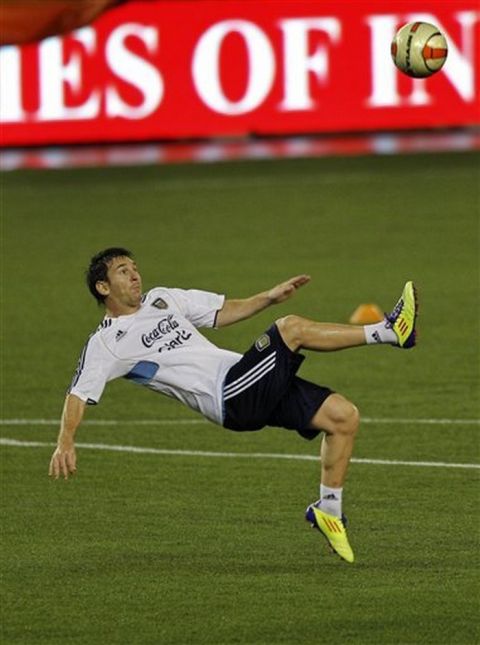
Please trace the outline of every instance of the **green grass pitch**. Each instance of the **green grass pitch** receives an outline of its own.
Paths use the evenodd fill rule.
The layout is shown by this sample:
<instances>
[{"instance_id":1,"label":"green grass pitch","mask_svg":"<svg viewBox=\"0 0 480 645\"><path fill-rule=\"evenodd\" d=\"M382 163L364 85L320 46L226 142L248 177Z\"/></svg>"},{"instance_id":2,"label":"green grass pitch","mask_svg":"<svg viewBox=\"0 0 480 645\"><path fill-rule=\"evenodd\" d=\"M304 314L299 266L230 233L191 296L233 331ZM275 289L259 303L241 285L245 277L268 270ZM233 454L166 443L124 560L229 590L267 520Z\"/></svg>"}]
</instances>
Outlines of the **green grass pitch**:
<instances>
[{"instance_id":1,"label":"green grass pitch","mask_svg":"<svg viewBox=\"0 0 480 645\"><path fill-rule=\"evenodd\" d=\"M2 175L2 282L1 437L42 444L36 447L2 445L1 643L256 644L271 643L446 644L473 645L479 642L478 564L478 469L352 462L343 497L356 564L350 566L330 554L321 536L303 521L303 509L318 496L318 462L274 458L212 457L189 454L142 454L78 448L79 474L69 482L48 480L47 467L58 427L35 422L15 426L13 419L57 420L82 345L102 315L83 285L83 270L93 252L110 245L124 245L135 251L146 288L156 285L205 288L242 298L298 273L310 273L313 281L290 301L238 325L206 334L221 346L242 351L277 317L291 312L326 321L345 322L360 302L374 302L386 310L394 304L406 279L414 279L420 291L420 346L407 352L387 347L368 347L332 354L309 354L300 375L339 390L355 402L365 418L354 453L357 459L396 461L479 464L479 424L465 422L479 417L478 292L479 154L455 154L239 163L190 166L19 172ZM204 422L179 404L123 381L110 384L99 406L89 409L77 442L173 450L316 455L320 446L278 429L239 435ZM452 423L419 423L419 419L452 419Z\"/></svg>"}]
</instances>

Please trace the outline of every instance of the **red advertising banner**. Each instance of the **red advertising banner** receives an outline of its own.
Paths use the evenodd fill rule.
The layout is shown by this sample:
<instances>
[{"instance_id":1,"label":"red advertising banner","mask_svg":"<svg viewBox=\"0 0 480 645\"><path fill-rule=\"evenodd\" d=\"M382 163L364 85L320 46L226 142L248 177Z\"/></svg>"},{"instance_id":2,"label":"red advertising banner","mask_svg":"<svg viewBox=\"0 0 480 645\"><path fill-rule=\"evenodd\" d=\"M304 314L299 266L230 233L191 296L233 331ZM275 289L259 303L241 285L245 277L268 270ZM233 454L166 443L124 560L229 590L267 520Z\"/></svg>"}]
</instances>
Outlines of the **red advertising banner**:
<instances>
[{"instance_id":1,"label":"red advertising banner","mask_svg":"<svg viewBox=\"0 0 480 645\"><path fill-rule=\"evenodd\" d=\"M63 37L52 37L33 44L0 48L0 102L1 142L6 146L59 143L173 139L219 136L268 135L316 132L412 129L480 124L479 68L480 56L480 12L477 0L387 0L338 2L305 0L224 1L152 0L127 3L105 13L93 23ZM390 44L395 31L406 22L421 20L433 23L445 34L449 45L448 61L440 72L427 79L412 79L401 74L391 62Z\"/></svg>"}]
</instances>

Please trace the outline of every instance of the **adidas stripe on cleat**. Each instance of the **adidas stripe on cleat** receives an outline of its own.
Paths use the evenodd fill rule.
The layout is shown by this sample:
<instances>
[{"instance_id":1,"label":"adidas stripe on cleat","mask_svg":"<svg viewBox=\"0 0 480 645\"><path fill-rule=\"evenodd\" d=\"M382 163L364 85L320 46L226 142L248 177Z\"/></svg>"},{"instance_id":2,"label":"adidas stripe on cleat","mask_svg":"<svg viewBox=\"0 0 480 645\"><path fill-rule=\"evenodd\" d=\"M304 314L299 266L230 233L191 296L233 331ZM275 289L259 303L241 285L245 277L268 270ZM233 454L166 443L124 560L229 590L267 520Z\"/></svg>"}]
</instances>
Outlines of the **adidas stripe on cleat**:
<instances>
[{"instance_id":1,"label":"adidas stripe on cleat","mask_svg":"<svg viewBox=\"0 0 480 645\"><path fill-rule=\"evenodd\" d=\"M318 529L326 539L333 551L339 555L343 559L350 563L354 563L354 555L348 540L346 529L346 518L342 514L342 520L333 515L328 514L320 510L316 503L310 505L306 510L305 517L312 527Z\"/></svg>"},{"instance_id":2,"label":"adidas stripe on cleat","mask_svg":"<svg viewBox=\"0 0 480 645\"><path fill-rule=\"evenodd\" d=\"M416 320L418 313L418 303L416 290L412 281L408 281L405 285L401 296L391 313L386 315L386 322L393 330L397 338L397 346L406 349L414 347L416 343Z\"/></svg>"}]
</instances>

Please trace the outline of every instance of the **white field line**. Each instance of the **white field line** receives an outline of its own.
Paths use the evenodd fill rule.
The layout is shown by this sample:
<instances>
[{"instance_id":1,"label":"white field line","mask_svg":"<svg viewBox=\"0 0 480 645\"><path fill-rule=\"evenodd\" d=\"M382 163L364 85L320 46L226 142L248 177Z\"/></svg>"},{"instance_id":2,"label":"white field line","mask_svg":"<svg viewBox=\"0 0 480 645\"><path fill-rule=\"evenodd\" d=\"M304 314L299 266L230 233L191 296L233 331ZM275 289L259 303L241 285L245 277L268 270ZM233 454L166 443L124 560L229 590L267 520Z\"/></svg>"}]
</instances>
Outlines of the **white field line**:
<instances>
[{"instance_id":1,"label":"white field line","mask_svg":"<svg viewBox=\"0 0 480 645\"><path fill-rule=\"evenodd\" d=\"M198 418L160 419L87 419L82 422L82 425L100 426L122 426L126 425L149 426L190 425L200 425L209 424L210 422L200 417ZM480 419L418 418L384 418L362 417L361 422L365 424L428 425L480 425ZM61 423L59 419L39 419L13 418L11 419L0 419L0 426L57 426Z\"/></svg>"},{"instance_id":2,"label":"white field line","mask_svg":"<svg viewBox=\"0 0 480 645\"><path fill-rule=\"evenodd\" d=\"M168 456L200 457L215 458L260 459L303 461L317 461L318 457L313 455L270 453L245 453L168 449L102 444L78 443L77 447L83 449L101 450L115 452L122 452L140 454L150 454ZM467 469L480 469L480 464L438 462L391 460L375 459L353 458L352 463L364 464L398 466L429 467ZM55 442L46 442L28 441L0 438L0 445L6 446L32 448L55 447Z\"/></svg>"}]
</instances>

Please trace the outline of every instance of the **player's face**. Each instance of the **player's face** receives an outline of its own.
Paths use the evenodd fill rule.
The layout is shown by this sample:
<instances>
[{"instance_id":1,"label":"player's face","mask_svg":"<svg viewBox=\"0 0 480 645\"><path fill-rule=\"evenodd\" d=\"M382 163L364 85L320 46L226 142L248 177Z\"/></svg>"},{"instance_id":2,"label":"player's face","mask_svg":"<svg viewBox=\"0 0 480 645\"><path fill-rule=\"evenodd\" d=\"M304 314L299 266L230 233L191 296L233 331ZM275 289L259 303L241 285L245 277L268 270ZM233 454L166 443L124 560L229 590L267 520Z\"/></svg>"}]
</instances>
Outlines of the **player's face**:
<instances>
[{"instance_id":1,"label":"player's face","mask_svg":"<svg viewBox=\"0 0 480 645\"><path fill-rule=\"evenodd\" d=\"M117 257L110 262L107 273L108 283L108 297L111 302L129 309L134 309L140 306L142 294L142 280L135 263L131 258L125 257Z\"/></svg>"}]
</instances>

